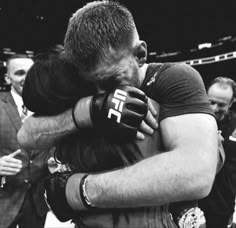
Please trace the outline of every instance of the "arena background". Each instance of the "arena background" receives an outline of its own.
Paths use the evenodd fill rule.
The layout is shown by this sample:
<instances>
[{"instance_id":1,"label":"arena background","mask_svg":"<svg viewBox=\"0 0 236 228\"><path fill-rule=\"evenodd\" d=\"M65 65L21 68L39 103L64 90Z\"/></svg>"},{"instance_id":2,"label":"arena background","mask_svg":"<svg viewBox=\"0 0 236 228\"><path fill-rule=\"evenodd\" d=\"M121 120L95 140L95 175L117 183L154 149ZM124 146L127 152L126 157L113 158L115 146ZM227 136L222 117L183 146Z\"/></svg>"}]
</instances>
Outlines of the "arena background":
<instances>
[{"instance_id":1,"label":"arena background","mask_svg":"<svg viewBox=\"0 0 236 228\"><path fill-rule=\"evenodd\" d=\"M147 42L149 51L148 62L156 61L163 62L171 61L174 62L185 62L191 65L200 72L206 85L214 78L218 76L224 76L232 78L236 81L236 0L200 0L196 1L190 0L125 0L119 0L132 11L141 38ZM6 58L16 53L26 53L32 57L39 52L47 49L56 44L63 44L63 39L70 16L80 7L90 1L80 0L0 0L0 90L7 90L10 88L4 84L5 62ZM60 227L50 213L47 226L52 227L49 219L55 227ZM233 108L236 109L234 104Z\"/></svg>"},{"instance_id":2,"label":"arena background","mask_svg":"<svg viewBox=\"0 0 236 228\"><path fill-rule=\"evenodd\" d=\"M236 55L234 51L236 51L236 2L233 0L216 1L210 0L198 0L200 1L186 0L177 1L169 0L162 1L154 0L141 1L129 0L119 0L132 11L140 34L141 39L145 40L148 44L149 57L148 61L176 61L195 60L187 62L199 70L206 84L213 78L220 75L236 78L234 69ZM0 83L3 84L3 75L5 70L4 63L5 59L10 55L16 52L26 52L30 55L34 55L38 52L46 49L55 44L62 44L68 21L74 11L89 1L80 0L2 0L0 2ZM202 57L208 57L209 59L202 62ZM230 56L216 56L230 53Z\"/></svg>"}]
</instances>

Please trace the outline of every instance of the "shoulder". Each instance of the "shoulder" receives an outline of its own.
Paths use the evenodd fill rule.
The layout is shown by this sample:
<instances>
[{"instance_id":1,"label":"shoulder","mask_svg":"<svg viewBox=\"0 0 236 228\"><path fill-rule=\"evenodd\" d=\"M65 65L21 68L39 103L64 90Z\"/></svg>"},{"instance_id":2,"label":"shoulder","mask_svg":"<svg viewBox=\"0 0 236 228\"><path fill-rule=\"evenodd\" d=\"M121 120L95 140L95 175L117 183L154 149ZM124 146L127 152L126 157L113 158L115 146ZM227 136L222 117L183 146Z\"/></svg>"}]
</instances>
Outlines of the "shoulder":
<instances>
[{"instance_id":1,"label":"shoulder","mask_svg":"<svg viewBox=\"0 0 236 228\"><path fill-rule=\"evenodd\" d=\"M207 113L212 115L212 112L210 108L210 104L207 96L204 83L199 72L192 67L186 64L178 63L167 63L162 66L162 68L156 78L154 90L155 92L155 97L161 105L160 120L168 117L192 113Z\"/></svg>"},{"instance_id":2,"label":"shoulder","mask_svg":"<svg viewBox=\"0 0 236 228\"><path fill-rule=\"evenodd\" d=\"M189 65L188 65L184 63L167 63L162 66L162 69L160 73L160 79L167 81L167 79L172 81L173 80L186 80L190 82L193 81L202 81L202 79L198 71Z\"/></svg>"},{"instance_id":3,"label":"shoulder","mask_svg":"<svg viewBox=\"0 0 236 228\"><path fill-rule=\"evenodd\" d=\"M0 92L0 99L3 100L7 99L7 97L11 96L11 93L10 92L6 92L2 91L4 92Z\"/></svg>"},{"instance_id":4,"label":"shoulder","mask_svg":"<svg viewBox=\"0 0 236 228\"><path fill-rule=\"evenodd\" d=\"M0 103L1 109L6 105L11 104L13 101L14 103L13 98L10 92L0 92Z\"/></svg>"},{"instance_id":5,"label":"shoulder","mask_svg":"<svg viewBox=\"0 0 236 228\"><path fill-rule=\"evenodd\" d=\"M165 63L161 68L156 78L155 79L155 90L159 93L157 94L161 95L165 94L165 96L178 93L186 94L186 92L197 92L197 91L204 94L205 92L205 87L204 83L200 74L197 70L190 66L186 64L182 63Z\"/></svg>"},{"instance_id":6,"label":"shoulder","mask_svg":"<svg viewBox=\"0 0 236 228\"><path fill-rule=\"evenodd\" d=\"M6 103L7 100L10 95L10 93L8 92L0 92L0 103Z\"/></svg>"},{"instance_id":7,"label":"shoulder","mask_svg":"<svg viewBox=\"0 0 236 228\"><path fill-rule=\"evenodd\" d=\"M198 90L203 91L205 90L205 86L201 76L199 72L197 70L190 66L184 63L165 63L160 69L155 78L155 84L154 88L158 92L160 96L163 92L168 93L169 93L169 91L175 92L174 91L182 90L184 92L185 89L194 91Z\"/></svg>"}]
</instances>

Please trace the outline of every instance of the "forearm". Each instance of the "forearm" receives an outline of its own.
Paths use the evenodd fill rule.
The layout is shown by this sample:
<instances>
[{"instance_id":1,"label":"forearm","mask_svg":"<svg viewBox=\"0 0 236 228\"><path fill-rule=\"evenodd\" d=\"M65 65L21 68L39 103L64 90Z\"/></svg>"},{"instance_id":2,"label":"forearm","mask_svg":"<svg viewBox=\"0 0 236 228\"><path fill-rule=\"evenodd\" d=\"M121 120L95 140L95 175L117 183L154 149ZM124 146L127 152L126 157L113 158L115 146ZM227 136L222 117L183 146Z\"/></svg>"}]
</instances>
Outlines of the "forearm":
<instances>
[{"instance_id":1,"label":"forearm","mask_svg":"<svg viewBox=\"0 0 236 228\"><path fill-rule=\"evenodd\" d=\"M159 155L146 159L132 166L119 170L102 174L92 175L89 176L87 181L86 190L90 200L99 208L115 208L163 205L172 202L196 199L206 196L209 192L214 178L216 167L216 158L210 161L199 157L190 153L186 156L186 154L179 151L172 151L172 152ZM81 209L79 205L81 205L79 193L79 180L73 187L75 191L71 191L72 192L73 205L74 209Z\"/></svg>"},{"instance_id":2,"label":"forearm","mask_svg":"<svg viewBox=\"0 0 236 228\"><path fill-rule=\"evenodd\" d=\"M192 163L187 159L176 158L176 153L174 152L153 157L127 169L101 175L95 177L91 176L90 182L88 178L88 194L91 198L91 201L100 207L129 207L146 206L163 205L172 202L202 198L206 193L205 187L206 181L202 178L202 174L207 172L209 176L208 180L212 183L215 170L213 169L203 170L195 164ZM146 172L147 167L149 167L149 172ZM205 182L202 185L201 182Z\"/></svg>"},{"instance_id":3,"label":"forearm","mask_svg":"<svg viewBox=\"0 0 236 228\"><path fill-rule=\"evenodd\" d=\"M50 148L55 145L55 143L63 137L72 133L77 130L72 118L72 110L70 109L57 116L37 117L32 116L25 120L25 121L18 133L17 136L19 143L22 147L29 149L39 149L39 148L43 149Z\"/></svg>"}]
</instances>

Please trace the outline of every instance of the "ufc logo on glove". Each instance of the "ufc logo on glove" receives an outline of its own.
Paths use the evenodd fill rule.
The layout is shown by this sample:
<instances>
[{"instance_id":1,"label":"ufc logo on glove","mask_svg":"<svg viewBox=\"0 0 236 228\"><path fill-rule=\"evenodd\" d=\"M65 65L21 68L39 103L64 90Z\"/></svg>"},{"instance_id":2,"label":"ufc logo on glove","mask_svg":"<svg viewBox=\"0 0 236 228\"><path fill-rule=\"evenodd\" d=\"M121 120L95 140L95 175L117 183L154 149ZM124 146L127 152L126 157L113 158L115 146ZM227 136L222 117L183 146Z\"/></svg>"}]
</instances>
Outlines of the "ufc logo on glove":
<instances>
[{"instance_id":1,"label":"ufc logo on glove","mask_svg":"<svg viewBox=\"0 0 236 228\"><path fill-rule=\"evenodd\" d=\"M126 100L127 96L127 92L124 91L119 89L116 89L114 93L113 100L112 98L112 103L116 104L114 108L110 108L108 114L107 118L111 119L112 116L115 116L116 118L116 122L119 123L120 123L122 110L123 110L124 101Z\"/></svg>"}]
</instances>

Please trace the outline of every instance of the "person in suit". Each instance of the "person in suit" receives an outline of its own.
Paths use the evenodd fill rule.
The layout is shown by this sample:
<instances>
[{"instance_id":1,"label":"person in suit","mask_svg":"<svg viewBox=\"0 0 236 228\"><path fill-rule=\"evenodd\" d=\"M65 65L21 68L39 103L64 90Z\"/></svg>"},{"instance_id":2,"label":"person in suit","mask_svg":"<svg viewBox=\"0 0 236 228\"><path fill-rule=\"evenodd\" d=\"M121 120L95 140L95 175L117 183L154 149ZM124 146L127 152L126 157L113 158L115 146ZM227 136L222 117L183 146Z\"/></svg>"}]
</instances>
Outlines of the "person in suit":
<instances>
[{"instance_id":1,"label":"person in suit","mask_svg":"<svg viewBox=\"0 0 236 228\"><path fill-rule=\"evenodd\" d=\"M19 228L33 227L36 228L43 228L45 223L48 207L45 201L44 196L43 178L49 173L48 168L47 161L50 155L48 151L28 150L21 148L17 140L17 133L27 115L27 110L24 108L22 98L21 96L25 78L28 71L33 64L33 60L26 55L17 54L11 57L7 60L7 72L5 76L6 82L11 84L11 90L8 92L1 92L0 95L0 178L1 182L0 191L0 227L16 228L17 224Z\"/></svg>"}]
</instances>

